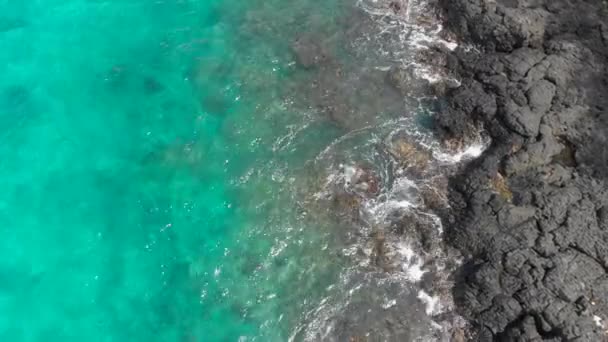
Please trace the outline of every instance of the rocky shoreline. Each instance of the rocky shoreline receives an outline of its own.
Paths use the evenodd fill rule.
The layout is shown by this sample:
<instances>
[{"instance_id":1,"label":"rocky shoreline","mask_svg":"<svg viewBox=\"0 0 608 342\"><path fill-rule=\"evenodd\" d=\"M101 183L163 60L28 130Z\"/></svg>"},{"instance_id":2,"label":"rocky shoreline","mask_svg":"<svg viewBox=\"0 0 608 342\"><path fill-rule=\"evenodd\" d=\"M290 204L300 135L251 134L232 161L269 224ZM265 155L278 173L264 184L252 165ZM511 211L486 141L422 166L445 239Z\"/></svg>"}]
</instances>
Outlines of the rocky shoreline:
<instances>
[{"instance_id":1,"label":"rocky shoreline","mask_svg":"<svg viewBox=\"0 0 608 342\"><path fill-rule=\"evenodd\" d=\"M460 271L454 293L458 312L475 325L475 341L608 341L608 149L608 4L604 1L560 0L440 0L447 27L464 43L446 58L445 67L463 83L459 88L448 90L445 106L436 117L436 124L443 139L465 140L474 127L482 126L492 138L492 143L482 156L450 180L450 211L443 214L446 241L463 252L468 260Z\"/></svg>"}]
</instances>

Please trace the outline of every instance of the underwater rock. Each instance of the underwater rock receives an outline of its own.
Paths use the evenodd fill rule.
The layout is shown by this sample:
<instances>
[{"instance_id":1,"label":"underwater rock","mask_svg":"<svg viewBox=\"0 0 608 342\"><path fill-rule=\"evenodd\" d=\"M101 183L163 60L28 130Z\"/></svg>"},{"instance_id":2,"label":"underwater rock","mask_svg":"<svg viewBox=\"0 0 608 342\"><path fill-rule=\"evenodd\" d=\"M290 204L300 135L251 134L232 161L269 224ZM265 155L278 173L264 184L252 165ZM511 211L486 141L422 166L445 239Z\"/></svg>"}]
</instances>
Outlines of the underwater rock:
<instances>
[{"instance_id":1,"label":"underwater rock","mask_svg":"<svg viewBox=\"0 0 608 342\"><path fill-rule=\"evenodd\" d=\"M447 176L439 175L432 178L421 187L420 194L423 200L425 206L432 210L438 210L446 208L448 205L447 195L448 191L448 180Z\"/></svg>"},{"instance_id":2,"label":"underwater rock","mask_svg":"<svg viewBox=\"0 0 608 342\"><path fill-rule=\"evenodd\" d=\"M353 221L357 220L359 218L359 214L361 199L357 195L343 191L338 191L332 195L332 202L331 200L332 211L336 216L344 218L348 218Z\"/></svg>"},{"instance_id":3,"label":"underwater rock","mask_svg":"<svg viewBox=\"0 0 608 342\"><path fill-rule=\"evenodd\" d=\"M8 108L13 107L18 107L23 105L30 100L30 92L27 87L18 85L14 85L5 88L2 92L1 101L2 99L2 105Z\"/></svg>"},{"instance_id":4,"label":"underwater rock","mask_svg":"<svg viewBox=\"0 0 608 342\"><path fill-rule=\"evenodd\" d=\"M167 145L161 146L157 149L149 153L143 158L142 163L148 166L158 166L169 170L173 170L183 168L194 170L198 170L204 166L204 151L197 142L185 142L177 141Z\"/></svg>"},{"instance_id":5,"label":"underwater rock","mask_svg":"<svg viewBox=\"0 0 608 342\"><path fill-rule=\"evenodd\" d=\"M164 90L164 87L160 82L155 79L151 77L145 77L143 81L144 92L148 95L152 95L160 92Z\"/></svg>"},{"instance_id":6,"label":"underwater rock","mask_svg":"<svg viewBox=\"0 0 608 342\"><path fill-rule=\"evenodd\" d=\"M387 250L385 234L382 229L375 229L372 233L373 244L372 253L371 263L376 266L381 268L386 272L390 272L392 268L389 262L389 259L387 255Z\"/></svg>"},{"instance_id":7,"label":"underwater rock","mask_svg":"<svg viewBox=\"0 0 608 342\"><path fill-rule=\"evenodd\" d=\"M405 168L421 174L428 169L432 158L429 152L418 146L403 139L399 139L399 140L392 142L389 147L389 151L394 158Z\"/></svg>"},{"instance_id":8,"label":"underwater rock","mask_svg":"<svg viewBox=\"0 0 608 342\"><path fill-rule=\"evenodd\" d=\"M210 114L217 115L222 115L226 114L232 104L230 100L223 94L218 90L213 90L216 92L209 94L201 95L200 101L201 107L204 111Z\"/></svg>"},{"instance_id":9,"label":"underwater rock","mask_svg":"<svg viewBox=\"0 0 608 342\"><path fill-rule=\"evenodd\" d=\"M330 61L329 53L325 47L324 47L321 39L316 39L311 35L309 34L296 38L292 46L292 50L299 66L307 69L324 64Z\"/></svg>"},{"instance_id":10,"label":"underwater rock","mask_svg":"<svg viewBox=\"0 0 608 342\"><path fill-rule=\"evenodd\" d=\"M103 81L107 83L112 89L118 90L126 86L128 81L129 76L128 67L124 65L117 64L113 66L108 70L104 76Z\"/></svg>"},{"instance_id":11,"label":"underwater rock","mask_svg":"<svg viewBox=\"0 0 608 342\"><path fill-rule=\"evenodd\" d=\"M371 168L361 165L357 165L353 166L343 166L342 171L344 173L345 185L346 189L350 189L364 197L372 197L376 195L380 192L381 182L380 178L377 176Z\"/></svg>"},{"instance_id":12,"label":"underwater rock","mask_svg":"<svg viewBox=\"0 0 608 342\"><path fill-rule=\"evenodd\" d=\"M6 119L14 119L22 117L30 108L31 94L30 90L27 87L19 85L15 85L4 88L0 94L0 108L3 113L12 113L14 117Z\"/></svg>"},{"instance_id":13,"label":"underwater rock","mask_svg":"<svg viewBox=\"0 0 608 342\"><path fill-rule=\"evenodd\" d=\"M428 94L431 88L431 84L428 80L421 78L415 74L415 67L412 66L405 68L397 66L392 66L386 73L386 82L397 90L402 94L406 96L420 96L424 94Z\"/></svg>"},{"instance_id":14,"label":"underwater rock","mask_svg":"<svg viewBox=\"0 0 608 342\"><path fill-rule=\"evenodd\" d=\"M373 125L380 121L382 114L399 114L403 112L404 99L399 93L383 81L383 72L376 70L351 70L345 67L332 63L310 72L310 82L299 82L296 88L292 90L301 106L317 110L338 127L347 131L354 130Z\"/></svg>"},{"instance_id":15,"label":"underwater rock","mask_svg":"<svg viewBox=\"0 0 608 342\"><path fill-rule=\"evenodd\" d=\"M359 284L351 293L347 291L339 296L342 304L329 303L315 315L311 324L316 329L306 333L307 338L300 338L295 340L314 341L414 341L424 336L428 340L434 337L434 331L432 319L426 314L424 303L418 299L418 294L415 288L389 278L380 276L369 277L366 272L357 272L348 276L346 280L350 285Z\"/></svg>"},{"instance_id":16,"label":"underwater rock","mask_svg":"<svg viewBox=\"0 0 608 342\"><path fill-rule=\"evenodd\" d=\"M391 1L389 4L389 8L396 14L398 14L402 9L402 5L400 1Z\"/></svg>"},{"instance_id":17,"label":"underwater rock","mask_svg":"<svg viewBox=\"0 0 608 342\"><path fill-rule=\"evenodd\" d=\"M210 114L219 115L225 114L229 109L232 104L232 100L228 94L224 85L234 68L234 61L230 59L223 60L213 59L202 59L187 72L186 77L192 84L198 93L201 106L203 110Z\"/></svg>"}]
</instances>

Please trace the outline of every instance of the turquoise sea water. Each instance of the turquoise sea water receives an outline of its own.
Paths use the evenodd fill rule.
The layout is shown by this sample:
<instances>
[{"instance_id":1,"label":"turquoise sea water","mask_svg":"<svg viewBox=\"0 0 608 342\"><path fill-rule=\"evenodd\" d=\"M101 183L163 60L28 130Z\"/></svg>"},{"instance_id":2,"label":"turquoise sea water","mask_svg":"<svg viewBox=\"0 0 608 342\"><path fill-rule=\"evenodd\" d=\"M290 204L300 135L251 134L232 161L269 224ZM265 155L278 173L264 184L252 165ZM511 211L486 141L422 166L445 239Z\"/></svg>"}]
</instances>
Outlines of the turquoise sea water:
<instances>
[{"instance_id":1,"label":"turquoise sea water","mask_svg":"<svg viewBox=\"0 0 608 342\"><path fill-rule=\"evenodd\" d=\"M349 225L325 217L327 207L313 214L307 204L319 187L314 161L334 140L363 123L336 125L305 104L312 99L323 103L325 94L302 92L326 78L311 79L310 73L297 65L291 47L295 38L307 32L323 35L335 58L341 59L346 74L367 60L338 42L352 34L354 0L272 0L238 1L210 0L0 0L0 338L6 341L285 341L303 320L314 320L314 307L331 291L347 261L330 246L342 237L334 232ZM393 118L400 112L374 112L371 102L377 98L377 89L364 87L357 93L334 91L348 105L361 98L368 116Z\"/></svg>"},{"instance_id":2,"label":"turquoise sea water","mask_svg":"<svg viewBox=\"0 0 608 342\"><path fill-rule=\"evenodd\" d=\"M316 293L332 282L340 263L319 267L305 257L307 249L318 249L318 233L307 233L296 212L293 174L339 133L332 126L313 123L306 129L306 116L283 105L286 81L298 76L289 47L294 34L305 29L313 15L317 24L330 30L341 9L336 2L328 1L114 0L0 1L0 185L0 341L235 341L245 337L266 341L285 340L306 305L302 298L316 299ZM281 139L297 127L304 127L304 137L283 148Z\"/></svg>"}]
</instances>

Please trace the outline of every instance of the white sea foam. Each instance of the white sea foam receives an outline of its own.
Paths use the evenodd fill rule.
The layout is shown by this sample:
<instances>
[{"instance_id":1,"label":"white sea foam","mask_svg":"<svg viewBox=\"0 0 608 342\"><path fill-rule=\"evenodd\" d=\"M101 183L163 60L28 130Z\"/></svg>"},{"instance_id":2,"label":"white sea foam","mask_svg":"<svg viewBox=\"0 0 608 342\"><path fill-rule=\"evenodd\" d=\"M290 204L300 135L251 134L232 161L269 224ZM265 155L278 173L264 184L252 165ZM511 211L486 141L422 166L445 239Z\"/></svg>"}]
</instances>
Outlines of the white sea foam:
<instances>
[{"instance_id":1,"label":"white sea foam","mask_svg":"<svg viewBox=\"0 0 608 342\"><path fill-rule=\"evenodd\" d=\"M405 64L416 63L414 55L419 51L428 49L433 46L441 45L448 49L453 51L460 45L456 42L448 40L440 35L444 29L439 21L428 15L433 12L432 5L426 1L418 1L358 0L356 4L376 20L378 29L375 39L367 40L374 42L379 41L383 42L388 40L390 44L378 43L382 55L391 56L393 61L397 61ZM442 80L446 77L441 75L429 65L417 63L415 71L419 77L434 82ZM401 8L396 12L392 4L397 2ZM377 36L382 36L380 40Z\"/></svg>"},{"instance_id":2,"label":"white sea foam","mask_svg":"<svg viewBox=\"0 0 608 342\"><path fill-rule=\"evenodd\" d=\"M487 147L487 145L482 143L476 143L469 146L462 150L452 153L448 153L440 151L434 151L434 157L440 161L452 164L456 164L466 160L474 159L480 156Z\"/></svg>"},{"instance_id":3,"label":"white sea foam","mask_svg":"<svg viewBox=\"0 0 608 342\"><path fill-rule=\"evenodd\" d=\"M424 291L423 290L419 290L418 295L418 299L419 299L424 303L426 308L425 311L428 316L436 315L442 312L442 305L440 301L440 298L436 296L431 296Z\"/></svg>"},{"instance_id":4,"label":"white sea foam","mask_svg":"<svg viewBox=\"0 0 608 342\"><path fill-rule=\"evenodd\" d=\"M603 322L602 318L596 315L594 315L593 318L594 321L597 326L601 328L604 328Z\"/></svg>"},{"instance_id":5,"label":"white sea foam","mask_svg":"<svg viewBox=\"0 0 608 342\"><path fill-rule=\"evenodd\" d=\"M443 231L440 218L426 207L420 192L430 187L437 192L437 197L441 198L443 189L434 189L433 177L451 172L464 162L479 157L488 146L488 142L481 138L472 144L456 151L443 148L430 132L423 132L413 118L400 118L377 125L364 127L350 132L339 138L317 155L314 162L327 167L327 175L323 189L314 195L315 199L321 201L331 198L332 192L337 189L357 197L361 216L365 224L361 227L354 225L351 229L360 231L353 232L355 242L345 247L341 254L353 261L353 268L344 270L336 287L343 297L338 300L327 297L313 310L307 313L308 322L299 327L290 338L290 342L298 336L306 341L312 341L329 337L336 326L332 318L341 313L362 290L360 279L352 279L353 275L370 268L375 251L369 236L376 229L388 229L396 214L410 215L436 230L440 239ZM360 41L360 45L369 48L374 43L387 63L374 68L388 72L387 64L399 63L413 68L415 77L434 83L444 81L447 77L434 67L416 62L416 53L435 45L442 45L451 50L457 49L458 43L439 37L443 27L437 22L421 22L430 12L427 2L414 0L400 2L404 7L397 13L390 8L388 0L357 0L358 5L373 17L378 25L378 31ZM384 242L392 272L382 274L386 281L418 289L411 295L422 304L427 315L432 316L453 309L453 300L449 291L437 291L440 295L432 295L417 287L427 273L433 272L437 279L438 287L449 285L446 252L441 248L431 251L424 250L404 232L404 236L387 233ZM431 156L427 170L423 170L419 176L412 177L407 170L396 168L390 176L379 166L374 156L378 146L388 147L403 136ZM363 171L359 164L361 156L347 147L354 141L365 141L357 145L358 151L370 150L364 157L375 169L375 176L382 180L380 194L365 194L357 184L361 182ZM379 304L385 311L403 304L403 298L386 298ZM432 324L437 329L445 328L444 322L438 321ZM436 341L435 337L423 337L424 341ZM400 161L392 160L392 165L397 165Z\"/></svg>"},{"instance_id":6,"label":"white sea foam","mask_svg":"<svg viewBox=\"0 0 608 342\"><path fill-rule=\"evenodd\" d=\"M393 299L385 302L382 306L384 309L388 309L396 305L397 303L398 302L394 299Z\"/></svg>"},{"instance_id":7,"label":"white sea foam","mask_svg":"<svg viewBox=\"0 0 608 342\"><path fill-rule=\"evenodd\" d=\"M391 189L383 196L378 199L373 198L363 201L362 208L366 219L372 224L376 225L385 223L390 214L396 211L402 211L417 207L419 203L418 189L415 182L405 177L401 177L396 179Z\"/></svg>"},{"instance_id":8,"label":"white sea foam","mask_svg":"<svg viewBox=\"0 0 608 342\"><path fill-rule=\"evenodd\" d=\"M422 278L424 274L428 272L428 270L423 269L423 261L422 257L415 253L413 249L408 245L404 243L399 243L396 248L397 253L400 255L403 261L401 265L402 270L405 274L407 279L413 282L419 282Z\"/></svg>"},{"instance_id":9,"label":"white sea foam","mask_svg":"<svg viewBox=\"0 0 608 342\"><path fill-rule=\"evenodd\" d=\"M386 146L393 140L404 134L422 148L431 152L429 176L421 179L410 178L407 172L395 173L393 183L385 184L380 194L373 196L359 194L361 216L368 224L360 233L361 239L344 249L342 255L353 259L355 267L363 269L371 267L375 251L369 241L370 227L387 227L395 215L408 213L430 225L440 235L443 231L440 218L425 207L420 195L422 186L433 187L433 175L444 173L451 169L457 168L459 164L479 156L488 145L480 137L479 142L456 151L447 151L431 136L416 130L416 126L406 121L398 121L398 125L383 139L372 138L374 146L380 142ZM415 286L431 271L441 285L446 287L450 270L445 269L447 254L440 248L429 252L421 250L419 245L411 244L407 236L403 237L387 234L386 241L386 254L394 268L391 274L387 274L392 281ZM361 285L354 287L346 281L336 287L347 291L347 299L332 303L324 302L315 314L309 314L315 319L302 327L307 333L305 340L312 341L319 338L311 331L323 331L322 336L331 336L335 323L332 318L340 315L341 311L349 305L350 299L356 297ZM357 194L356 183L361 180L362 171L355 160L349 162L347 157L345 162L338 165L329 162L323 195L317 195L317 199L330 198L333 190L337 187L348 193ZM450 323L439 320L433 321L432 317L438 314L452 309L453 301L449 291L439 291L440 295L432 295L419 288L416 297L421 303L435 330L441 330L443 334L449 334ZM320 163L337 155L344 157L339 146L360 135L370 135L371 127L343 138L339 139L316 160ZM385 299L381 307L386 310L403 305L398 299ZM424 341L436 341L436 337L426 336ZM440 194L442 189L433 189Z\"/></svg>"}]
</instances>

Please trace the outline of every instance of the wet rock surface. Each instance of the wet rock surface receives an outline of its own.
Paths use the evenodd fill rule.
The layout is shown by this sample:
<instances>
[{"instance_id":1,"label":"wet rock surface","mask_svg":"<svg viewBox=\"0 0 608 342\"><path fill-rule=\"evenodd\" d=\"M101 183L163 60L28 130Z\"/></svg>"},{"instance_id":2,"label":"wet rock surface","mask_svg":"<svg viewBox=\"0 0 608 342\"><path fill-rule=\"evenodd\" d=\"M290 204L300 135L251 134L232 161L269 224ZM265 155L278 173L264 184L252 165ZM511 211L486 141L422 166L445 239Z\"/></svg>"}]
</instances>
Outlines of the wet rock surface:
<instances>
[{"instance_id":1,"label":"wet rock surface","mask_svg":"<svg viewBox=\"0 0 608 342\"><path fill-rule=\"evenodd\" d=\"M462 268L454 292L458 311L475 324L478 341L608 341L608 219L607 154L605 147L608 134L608 6L605 1L549 0L446 0L441 2L449 28L476 48L468 48L463 44L448 57L448 65L462 82L461 87L449 91L447 105L437 118L436 122L444 138L467 138L474 127L483 126L492 137L492 144L480 158L450 180L450 202L453 210L443 216L446 241L467 254L468 261Z\"/></svg>"}]
</instances>

